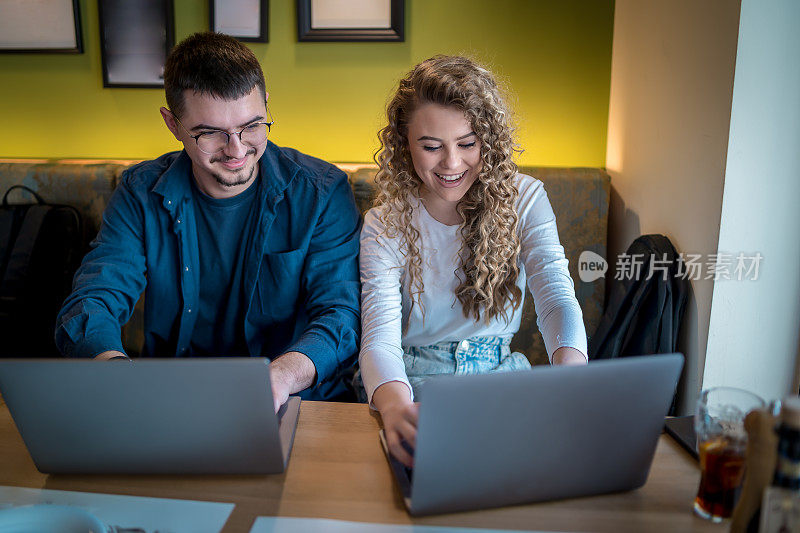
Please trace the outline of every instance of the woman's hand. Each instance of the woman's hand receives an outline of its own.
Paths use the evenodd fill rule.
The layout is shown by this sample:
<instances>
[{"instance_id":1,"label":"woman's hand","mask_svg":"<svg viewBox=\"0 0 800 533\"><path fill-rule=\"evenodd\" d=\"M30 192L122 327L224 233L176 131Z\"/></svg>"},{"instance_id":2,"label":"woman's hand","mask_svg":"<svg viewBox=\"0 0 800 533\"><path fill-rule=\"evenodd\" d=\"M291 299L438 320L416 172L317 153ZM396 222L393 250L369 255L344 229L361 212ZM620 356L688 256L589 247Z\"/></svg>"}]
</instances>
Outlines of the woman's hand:
<instances>
[{"instance_id":1,"label":"woman's hand","mask_svg":"<svg viewBox=\"0 0 800 533\"><path fill-rule=\"evenodd\" d=\"M411 395L407 386L401 382L394 381L385 383L376 389L372 398L373 405L380 411L386 440L390 453L398 460L409 468L413 468L413 457L402 443L407 443L411 448L415 448L418 416L418 405L411 401Z\"/></svg>"},{"instance_id":2,"label":"woman's hand","mask_svg":"<svg viewBox=\"0 0 800 533\"><path fill-rule=\"evenodd\" d=\"M556 350L553 355L552 360L552 365L585 365L588 361L586 356L578 350L570 347L561 347Z\"/></svg>"}]
</instances>

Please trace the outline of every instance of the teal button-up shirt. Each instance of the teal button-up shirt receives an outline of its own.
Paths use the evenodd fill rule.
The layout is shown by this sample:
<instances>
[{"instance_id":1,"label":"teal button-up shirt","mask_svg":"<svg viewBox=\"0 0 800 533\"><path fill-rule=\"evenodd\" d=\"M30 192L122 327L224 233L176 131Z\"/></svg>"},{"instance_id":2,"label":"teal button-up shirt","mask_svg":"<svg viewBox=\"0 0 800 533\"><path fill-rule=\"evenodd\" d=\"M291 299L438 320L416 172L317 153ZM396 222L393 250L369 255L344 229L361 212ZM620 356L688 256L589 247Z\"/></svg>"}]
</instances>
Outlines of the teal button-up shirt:
<instances>
[{"instance_id":1,"label":"teal button-up shirt","mask_svg":"<svg viewBox=\"0 0 800 533\"><path fill-rule=\"evenodd\" d=\"M250 355L272 358L290 350L307 354L317 369L317 383L300 395L308 399L327 399L343 391L339 375L354 363L359 333L359 278L357 261L360 219L346 175L331 164L270 143L259 162L262 181L253 214L257 219L243 261L243 333ZM127 322L142 291L145 295L143 357L171 357L192 356L190 345L196 321L200 284L220 282L213 279L200 279L196 210L191 188L191 159L183 152L173 152L126 170L103 215L103 225L75 277L72 291L57 318L56 343L64 355L72 357L92 357L106 350L122 350L121 327Z\"/></svg>"}]
</instances>

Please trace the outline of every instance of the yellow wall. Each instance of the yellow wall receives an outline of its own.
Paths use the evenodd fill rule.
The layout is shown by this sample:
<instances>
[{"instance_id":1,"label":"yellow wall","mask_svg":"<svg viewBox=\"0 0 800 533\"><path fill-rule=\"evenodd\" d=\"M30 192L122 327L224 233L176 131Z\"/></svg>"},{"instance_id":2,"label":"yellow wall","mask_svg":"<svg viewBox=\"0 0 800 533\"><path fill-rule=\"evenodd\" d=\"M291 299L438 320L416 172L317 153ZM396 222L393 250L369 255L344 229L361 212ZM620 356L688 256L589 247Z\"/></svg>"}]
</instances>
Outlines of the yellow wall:
<instances>
[{"instance_id":1,"label":"yellow wall","mask_svg":"<svg viewBox=\"0 0 800 533\"><path fill-rule=\"evenodd\" d=\"M614 0L406 0L406 41L402 43L296 43L295 1L291 0L270 1L270 42L250 44L265 70L272 111L277 122L271 140L335 162L370 162L386 99L394 84L413 64L436 53L467 53L489 65L512 88L521 144L526 151L517 160L523 165L605 166ZM0 157L151 158L181 146L168 134L157 109L165 103L162 89L104 89L102 85L96 1L80 0L85 50L81 55L44 55L0 54ZM208 28L207 0L175 0L176 39Z\"/></svg>"}]
</instances>

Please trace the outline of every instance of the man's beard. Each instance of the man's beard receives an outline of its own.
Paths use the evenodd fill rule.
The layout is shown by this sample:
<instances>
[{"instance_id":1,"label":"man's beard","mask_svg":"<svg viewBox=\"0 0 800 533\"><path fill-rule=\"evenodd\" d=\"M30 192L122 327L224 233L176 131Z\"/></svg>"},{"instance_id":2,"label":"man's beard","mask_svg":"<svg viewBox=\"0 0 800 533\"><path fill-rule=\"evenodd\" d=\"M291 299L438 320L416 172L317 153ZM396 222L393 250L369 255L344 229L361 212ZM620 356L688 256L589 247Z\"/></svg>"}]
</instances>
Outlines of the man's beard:
<instances>
[{"instance_id":1,"label":"man's beard","mask_svg":"<svg viewBox=\"0 0 800 533\"><path fill-rule=\"evenodd\" d=\"M211 172L212 176L219 185L229 188L247 184L253 179L257 166L257 162L250 167L249 172L248 173L246 168L237 169L233 174L233 178L227 178L220 174ZM245 157L256 153L255 148L251 151L248 151ZM215 159L210 162L222 161L222 159Z\"/></svg>"}]
</instances>

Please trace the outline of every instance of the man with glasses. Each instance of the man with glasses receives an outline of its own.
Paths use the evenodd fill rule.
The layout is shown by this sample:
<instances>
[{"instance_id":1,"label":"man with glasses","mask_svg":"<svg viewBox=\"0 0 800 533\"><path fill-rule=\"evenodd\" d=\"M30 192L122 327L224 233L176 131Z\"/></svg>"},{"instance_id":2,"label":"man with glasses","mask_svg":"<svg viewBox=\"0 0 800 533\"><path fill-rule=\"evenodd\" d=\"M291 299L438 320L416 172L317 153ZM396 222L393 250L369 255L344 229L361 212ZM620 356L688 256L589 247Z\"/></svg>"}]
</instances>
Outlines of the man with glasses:
<instances>
[{"instance_id":1,"label":"man with glasses","mask_svg":"<svg viewBox=\"0 0 800 533\"><path fill-rule=\"evenodd\" d=\"M266 141L275 122L269 110L263 73L254 53L233 38L215 33L198 33L187 38L168 55L164 74L167 108L160 108L164 122L184 149L132 167L124 173L103 216L103 224L75 278L73 290L58 316L55 342L66 356L105 359L127 359L121 343L121 326L127 322L141 293L145 293L143 357L269 356L276 411L290 394L297 393L307 399L332 399L345 392L342 375L354 362L359 330L358 237L360 220L345 173L332 165Z\"/></svg>"}]
</instances>

